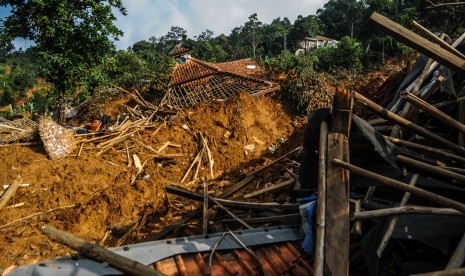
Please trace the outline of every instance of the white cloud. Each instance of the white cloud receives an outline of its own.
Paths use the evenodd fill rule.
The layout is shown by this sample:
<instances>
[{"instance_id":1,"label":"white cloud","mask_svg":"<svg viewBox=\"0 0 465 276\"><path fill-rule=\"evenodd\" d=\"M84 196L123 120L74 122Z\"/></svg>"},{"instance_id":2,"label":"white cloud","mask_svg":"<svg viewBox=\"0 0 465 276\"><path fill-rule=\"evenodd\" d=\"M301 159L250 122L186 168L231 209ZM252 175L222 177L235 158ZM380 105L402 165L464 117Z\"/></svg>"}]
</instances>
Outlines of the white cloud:
<instances>
[{"instance_id":1,"label":"white cloud","mask_svg":"<svg viewBox=\"0 0 465 276\"><path fill-rule=\"evenodd\" d=\"M327 0L253 0L170 0L122 0L128 12L127 16L118 15L118 20L116 24L125 34L116 44L117 49L125 49L140 40L148 40L151 36L159 37L164 35L170 30L171 26L178 26L187 30L189 38L199 34L208 28L218 35L222 33L228 35L233 28L241 25L246 22L251 14L257 13L260 21L267 23L278 17L287 17L293 22L299 14L305 16L315 13L317 9L322 7Z\"/></svg>"}]
</instances>

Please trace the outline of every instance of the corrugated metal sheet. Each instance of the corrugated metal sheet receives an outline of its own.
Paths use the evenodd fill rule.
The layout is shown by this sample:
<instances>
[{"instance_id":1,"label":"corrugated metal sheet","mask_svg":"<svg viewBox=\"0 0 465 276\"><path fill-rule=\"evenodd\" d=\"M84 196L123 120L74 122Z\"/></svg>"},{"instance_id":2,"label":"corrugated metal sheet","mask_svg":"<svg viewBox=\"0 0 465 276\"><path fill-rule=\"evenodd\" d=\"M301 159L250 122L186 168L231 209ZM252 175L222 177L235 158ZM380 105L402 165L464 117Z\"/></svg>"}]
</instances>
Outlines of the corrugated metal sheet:
<instances>
[{"instance_id":1,"label":"corrugated metal sheet","mask_svg":"<svg viewBox=\"0 0 465 276\"><path fill-rule=\"evenodd\" d=\"M310 256L302 251L298 243L288 242L279 243L253 247L251 248L260 261L262 267L265 275L313 275L313 270L310 261ZM259 275L260 267L253 257L244 249L238 249L236 250L216 251L213 258L212 267L214 275ZM210 275L208 263L209 261L210 253L195 253L179 255L159 261L151 265L155 269L164 274L169 275L178 275L182 276L187 275Z\"/></svg>"}]
</instances>

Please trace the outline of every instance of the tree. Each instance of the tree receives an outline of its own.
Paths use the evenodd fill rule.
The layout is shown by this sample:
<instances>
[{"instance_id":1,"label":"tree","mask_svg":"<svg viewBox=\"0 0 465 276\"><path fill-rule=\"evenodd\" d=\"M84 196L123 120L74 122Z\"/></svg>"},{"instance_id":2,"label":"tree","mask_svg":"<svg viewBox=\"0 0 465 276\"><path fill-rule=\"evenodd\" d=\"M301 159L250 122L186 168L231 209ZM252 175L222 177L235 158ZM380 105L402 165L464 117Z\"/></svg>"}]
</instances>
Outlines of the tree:
<instances>
[{"instance_id":1,"label":"tree","mask_svg":"<svg viewBox=\"0 0 465 276\"><path fill-rule=\"evenodd\" d=\"M318 17L314 16L315 15L310 15L306 17L299 15L295 21L292 27L289 32L288 37L290 48L294 51L298 49L298 43L305 38L309 37L313 37L319 34L320 30L321 23Z\"/></svg>"},{"instance_id":2,"label":"tree","mask_svg":"<svg viewBox=\"0 0 465 276\"><path fill-rule=\"evenodd\" d=\"M258 39L259 34L258 29L262 26L262 22L258 20L257 13L254 13L248 17L249 21L244 24L244 31L248 32L252 34L252 46L253 56L255 60L256 58L256 48L258 43L259 37Z\"/></svg>"},{"instance_id":3,"label":"tree","mask_svg":"<svg viewBox=\"0 0 465 276\"><path fill-rule=\"evenodd\" d=\"M358 37L359 30L363 25L362 19L365 8L363 1L355 0L329 0L322 9L317 10L317 15L324 25L325 35L336 39L340 39L344 36L350 36L351 38Z\"/></svg>"},{"instance_id":4,"label":"tree","mask_svg":"<svg viewBox=\"0 0 465 276\"><path fill-rule=\"evenodd\" d=\"M123 33L114 24L116 18L113 12L115 9L125 15L126 13L121 0L31 0L27 1L5 0L0 0L0 6L9 6L11 13L4 21L0 28L3 41L10 41L16 37L20 37L34 41L42 56L45 64L43 71L46 80L53 84L59 95L59 124L65 124L64 107L64 95L71 93L82 76L89 70L103 62L106 53L114 49L113 40L117 40Z\"/></svg>"}]
</instances>

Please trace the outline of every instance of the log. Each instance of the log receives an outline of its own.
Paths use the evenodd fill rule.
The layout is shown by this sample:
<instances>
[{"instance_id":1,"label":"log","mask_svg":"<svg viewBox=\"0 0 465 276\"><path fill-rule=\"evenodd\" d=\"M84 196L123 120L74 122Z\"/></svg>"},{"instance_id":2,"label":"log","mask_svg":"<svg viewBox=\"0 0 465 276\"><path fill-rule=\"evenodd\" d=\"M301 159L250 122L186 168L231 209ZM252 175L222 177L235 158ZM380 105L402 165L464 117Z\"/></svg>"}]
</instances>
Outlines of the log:
<instances>
[{"instance_id":1,"label":"log","mask_svg":"<svg viewBox=\"0 0 465 276\"><path fill-rule=\"evenodd\" d=\"M463 264L465 259L465 234L464 234L458 244L446 267L446 270L449 270L458 268L462 267Z\"/></svg>"},{"instance_id":2,"label":"log","mask_svg":"<svg viewBox=\"0 0 465 276\"><path fill-rule=\"evenodd\" d=\"M411 26L418 30L421 33L429 38L435 43L439 45L442 48L446 50L460 58L465 59L465 55L464 55L456 49L452 47L446 42L442 39L441 39L433 33L420 24L415 21L412 21Z\"/></svg>"},{"instance_id":3,"label":"log","mask_svg":"<svg viewBox=\"0 0 465 276\"><path fill-rule=\"evenodd\" d=\"M391 218L385 234L384 235L377 249L377 255L380 259L393 233L396 226L398 220L398 216L394 216L396 217ZM402 207L406 205L411 194L407 192L405 192L402 198L400 203L400 207ZM419 176L419 174L414 174L411 179L408 185L415 186Z\"/></svg>"},{"instance_id":4,"label":"log","mask_svg":"<svg viewBox=\"0 0 465 276\"><path fill-rule=\"evenodd\" d=\"M348 275L349 255L349 242L350 228L349 205L349 183L348 172L341 167L337 166L333 163L327 163L327 170L326 195L325 241L324 248L324 275ZM327 156L328 160L339 159L348 160L348 139L345 135L338 133L329 133L328 138L328 148Z\"/></svg>"},{"instance_id":5,"label":"log","mask_svg":"<svg viewBox=\"0 0 465 276\"><path fill-rule=\"evenodd\" d=\"M465 216L465 214L459 211L449 208L440 208L417 206L404 206L400 207L389 208L377 210L365 211L357 213L358 212L354 213L351 217L352 220L363 220L372 218L376 218L388 216L392 216L414 214L442 215L461 216Z\"/></svg>"},{"instance_id":6,"label":"log","mask_svg":"<svg viewBox=\"0 0 465 276\"><path fill-rule=\"evenodd\" d=\"M415 106L421 109L430 115L446 125L459 131L465 134L465 125L459 122L438 109L428 103L420 98L404 90L401 94L401 98L403 98Z\"/></svg>"},{"instance_id":7,"label":"log","mask_svg":"<svg viewBox=\"0 0 465 276\"><path fill-rule=\"evenodd\" d=\"M3 194L0 199L0 211L5 207L8 202L15 194L17 190L20 186L22 182L22 180L20 176L18 176Z\"/></svg>"},{"instance_id":8,"label":"log","mask_svg":"<svg viewBox=\"0 0 465 276\"><path fill-rule=\"evenodd\" d=\"M370 21L377 27L382 30L387 34L395 38L399 41L428 56L443 65L457 72L458 74L465 75L465 59L459 57L445 50L438 45L433 43L411 31L385 17L375 12L370 16Z\"/></svg>"},{"instance_id":9,"label":"log","mask_svg":"<svg viewBox=\"0 0 465 276\"><path fill-rule=\"evenodd\" d=\"M443 138L436 134L429 131L424 128L417 125L408 120L397 115L389 111L373 102L362 95L358 93L355 93L355 98L364 104L373 111L378 114L382 117L402 126L426 138L428 138L441 145L448 148L455 152L465 155L465 148L459 146L444 138Z\"/></svg>"},{"instance_id":10,"label":"log","mask_svg":"<svg viewBox=\"0 0 465 276\"><path fill-rule=\"evenodd\" d=\"M164 275L157 271L146 266L138 262L117 254L102 247L95 244L90 243L67 232L59 230L49 225L42 227L41 232L50 239L59 243L67 246L90 258L99 262L105 262L123 272L133 275Z\"/></svg>"},{"instance_id":11,"label":"log","mask_svg":"<svg viewBox=\"0 0 465 276\"><path fill-rule=\"evenodd\" d=\"M273 185L273 186L256 191L248 194L244 195L244 198L250 198L267 193L271 193L276 192L293 187L295 182L294 178L281 183Z\"/></svg>"},{"instance_id":12,"label":"log","mask_svg":"<svg viewBox=\"0 0 465 276\"><path fill-rule=\"evenodd\" d=\"M463 182L461 186L459 187L464 187L465 185L465 175L464 175L447 170L431 165L400 155L398 155L397 158L397 162L398 162L405 165L409 167L411 167L436 176L453 179ZM452 185L456 185L459 183L455 183Z\"/></svg>"},{"instance_id":13,"label":"log","mask_svg":"<svg viewBox=\"0 0 465 276\"><path fill-rule=\"evenodd\" d=\"M465 214L465 204L453 200L436 194L425 190L420 188L410 186L402 182L380 175L337 159L332 160L332 164L339 166L352 172L375 181L377 181L389 187L401 190L410 193L414 195L431 201L443 206L452 208L461 212Z\"/></svg>"},{"instance_id":14,"label":"log","mask_svg":"<svg viewBox=\"0 0 465 276\"><path fill-rule=\"evenodd\" d=\"M314 272L314 276L323 276L324 270L324 253L325 231L326 202L326 160L327 150L328 128L327 123L323 121L320 126L319 149L319 163L318 186L317 220L316 223L316 244L315 249Z\"/></svg>"}]
</instances>

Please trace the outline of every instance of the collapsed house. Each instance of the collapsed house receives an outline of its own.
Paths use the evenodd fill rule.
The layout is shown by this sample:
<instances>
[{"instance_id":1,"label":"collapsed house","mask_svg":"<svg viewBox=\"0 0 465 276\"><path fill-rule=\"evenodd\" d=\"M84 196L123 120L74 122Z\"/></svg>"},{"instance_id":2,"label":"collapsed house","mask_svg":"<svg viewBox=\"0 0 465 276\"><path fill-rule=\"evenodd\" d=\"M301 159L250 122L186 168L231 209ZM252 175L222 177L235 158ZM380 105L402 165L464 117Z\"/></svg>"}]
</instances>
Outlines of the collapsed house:
<instances>
[{"instance_id":1,"label":"collapsed house","mask_svg":"<svg viewBox=\"0 0 465 276\"><path fill-rule=\"evenodd\" d=\"M234 94L243 90L254 96L262 95L279 90L280 86L267 80L262 66L252 59L244 59L236 61L220 63L213 63L207 62L191 57L192 48L185 46L182 44L177 44L169 53L177 62L173 71L166 95L162 103L166 103L171 106L179 108L186 108L194 106L201 102L210 103L213 101L225 100Z\"/></svg>"},{"instance_id":2,"label":"collapsed house","mask_svg":"<svg viewBox=\"0 0 465 276\"><path fill-rule=\"evenodd\" d=\"M266 170L275 171L300 161L301 146L256 170L218 195L209 196L208 183L204 182L204 193L197 193L180 186L167 184L165 188L168 193L202 202L202 206L192 211L175 224L165 229L150 242L125 246L107 250L80 240L77 247L73 237L45 226L42 232L53 239L72 247L84 255L58 259L14 270L10 275L106 275L110 274L183 275L346 275L350 273L354 275L405 275L424 273L418 275L463 275L465 255L465 202L463 198L465 190L465 110L463 102L465 91L465 56L457 50L464 45L465 33L450 46L438 42L437 37L430 37L434 44L374 12L371 18L375 25L423 54L407 77L398 83L389 85L391 90L381 89L365 95L339 87L336 92L332 108L311 113L306 131L299 187L293 174L290 180L242 196L243 201L230 198ZM186 55L190 50L179 50L181 59L173 78L187 81L173 81L165 101L180 108L198 103L201 96L210 101L222 98L212 92L225 86L212 80L221 75L229 77L238 76L237 81L245 81L244 75L227 73L225 68L193 59ZM203 235L161 240L194 218L202 218ZM299 192L292 201L268 202L246 201L256 196L279 193L298 188ZM209 232L209 211L215 206L225 214L214 219L215 233ZM354 106L370 112L371 116L359 117ZM384 99L385 107L373 102L370 98ZM238 230L229 231L231 225L239 226ZM204 140L204 152L209 152Z\"/></svg>"}]
</instances>

